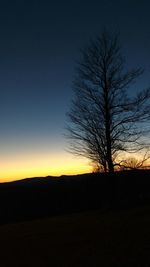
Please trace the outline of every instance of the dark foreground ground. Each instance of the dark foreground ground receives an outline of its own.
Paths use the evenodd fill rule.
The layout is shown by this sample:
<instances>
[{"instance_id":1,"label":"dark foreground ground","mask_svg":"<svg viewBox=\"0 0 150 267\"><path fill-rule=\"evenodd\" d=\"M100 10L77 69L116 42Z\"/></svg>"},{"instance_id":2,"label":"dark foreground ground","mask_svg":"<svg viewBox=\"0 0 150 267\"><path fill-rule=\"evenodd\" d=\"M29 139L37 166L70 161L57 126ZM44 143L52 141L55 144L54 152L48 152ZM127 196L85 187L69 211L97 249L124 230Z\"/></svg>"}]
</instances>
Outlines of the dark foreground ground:
<instances>
[{"instance_id":1,"label":"dark foreground ground","mask_svg":"<svg viewBox=\"0 0 150 267\"><path fill-rule=\"evenodd\" d=\"M48 177L46 179L38 178L25 180L6 184L0 184L0 267L11 266L38 266L63 267L81 266L85 267L106 266L135 266L150 267L150 171L141 171L127 172L117 173L112 175L106 174L88 174L68 177L64 176L58 178Z\"/></svg>"},{"instance_id":2,"label":"dark foreground ground","mask_svg":"<svg viewBox=\"0 0 150 267\"><path fill-rule=\"evenodd\" d=\"M111 266L137 266L146 267L150 266L150 206L127 209L108 210L106 211L98 210L52 217L50 218L21 223L2 225L0 227L0 267L11 266L38 266L44 267L45 266L71 267L78 266L90 267Z\"/></svg>"}]
</instances>

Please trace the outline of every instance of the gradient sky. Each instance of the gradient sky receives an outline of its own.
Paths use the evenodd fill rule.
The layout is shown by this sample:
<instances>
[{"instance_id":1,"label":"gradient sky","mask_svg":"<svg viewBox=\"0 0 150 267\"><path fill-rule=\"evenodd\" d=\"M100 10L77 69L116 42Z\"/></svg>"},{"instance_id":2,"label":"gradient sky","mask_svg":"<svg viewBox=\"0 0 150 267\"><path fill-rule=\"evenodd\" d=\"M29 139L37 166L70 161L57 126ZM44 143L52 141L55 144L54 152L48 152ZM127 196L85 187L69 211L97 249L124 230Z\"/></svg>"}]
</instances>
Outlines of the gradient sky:
<instances>
[{"instance_id":1,"label":"gradient sky","mask_svg":"<svg viewBox=\"0 0 150 267\"><path fill-rule=\"evenodd\" d=\"M101 33L101 30L105 27L110 30L120 31L120 36L123 47L123 55L126 57L127 67L140 66L144 68L145 72L138 82L137 87L132 88L133 91L147 87L150 83L150 18L149 14L150 6L150 2L145 0L88 0L84 1L74 0L53 1L39 0L6 0L0 2L0 181L16 180L24 177L67 174L89 171L90 167L87 160L76 158L66 152L67 142L63 136L66 118L65 115L69 108L72 96L72 89L71 84L74 73L75 63L79 56L79 49L87 44L89 39Z\"/></svg>"}]
</instances>

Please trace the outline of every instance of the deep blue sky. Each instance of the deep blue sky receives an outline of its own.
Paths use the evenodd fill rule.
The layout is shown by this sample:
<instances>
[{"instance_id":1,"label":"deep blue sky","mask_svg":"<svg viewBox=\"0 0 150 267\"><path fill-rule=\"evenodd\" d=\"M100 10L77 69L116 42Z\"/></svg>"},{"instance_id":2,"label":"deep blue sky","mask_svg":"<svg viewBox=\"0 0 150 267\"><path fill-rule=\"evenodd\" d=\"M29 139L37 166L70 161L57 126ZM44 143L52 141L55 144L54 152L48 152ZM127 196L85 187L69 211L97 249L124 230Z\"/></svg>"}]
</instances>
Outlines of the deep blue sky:
<instances>
[{"instance_id":1,"label":"deep blue sky","mask_svg":"<svg viewBox=\"0 0 150 267\"><path fill-rule=\"evenodd\" d=\"M0 171L4 166L11 171L10 162L15 158L16 165L22 155L26 155L26 161L31 160L31 156L39 155L39 163L42 156L47 154L47 163L55 152L60 157L66 153L65 150L67 142L63 137L65 121L65 115L69 108L72 95L72 91L71 84L74 73L75 61L79 56L79 49L88 43L89 38L93 38L100 33L104 27L109 30L120 31L120 36L123 47L123 55L125 55L128 67L139 66L145 68L145 73L139 81L137 88L148 86L150 82L150 18L149 14L150 6L150 2L145 0L91 0L82 1L76 0L72 1L20 0L6 0L0 2L0 152ZM0 176L3 177L4 169ZM135 86L132 90L136 90Z\"/></svg>"}]
</instances>

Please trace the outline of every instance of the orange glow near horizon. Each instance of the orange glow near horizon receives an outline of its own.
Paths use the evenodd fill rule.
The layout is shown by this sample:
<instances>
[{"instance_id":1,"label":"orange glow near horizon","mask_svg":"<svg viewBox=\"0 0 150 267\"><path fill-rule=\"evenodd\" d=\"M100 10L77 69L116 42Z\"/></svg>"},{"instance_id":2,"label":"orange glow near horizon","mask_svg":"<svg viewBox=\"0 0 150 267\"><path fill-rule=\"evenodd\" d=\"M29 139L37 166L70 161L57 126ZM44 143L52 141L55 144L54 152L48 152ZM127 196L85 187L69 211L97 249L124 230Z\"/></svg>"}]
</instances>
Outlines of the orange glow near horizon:
<instances>
[{"instance_id":1,"label":"orange glow near horizon","mask_svg":"<svg viewBox=\"0 0 150 267\"><path fill-rule=\"evenodd\" d=\"M0 183L4 182L8 182L23 179L25 178L38 177L55 176L79 174L92 172L92 167L89 163L89 161L83 158L79 158L65 152L63 153L52 153L54 154L45 153L41 151L40 153L35 153L27 154L29 153L12 154L0 156ZM140 155L133 155L138 159L140 159ZM150 165L150 159L146 164Z\"/></svg>"},{"instance_id":2,"label":"orange glow near horizon","mask_svg":"<svg viewBox=\"0 0 150 267\"><path fill-rule=\"evenodd\" d=\"M74 157L69 154L65 153L63 154L53 155L53 157L50 155L29 155L19 155L19 157L16 156L12 158L10 157L6 159L0 159L1 160L0 173L0 182L6 182L18 180L25 178L36 177L44 177L49 175L52 176L68 175L86 173L91 171L91 167L86 159L81 159Z\"/></svg>"}]
</instances>

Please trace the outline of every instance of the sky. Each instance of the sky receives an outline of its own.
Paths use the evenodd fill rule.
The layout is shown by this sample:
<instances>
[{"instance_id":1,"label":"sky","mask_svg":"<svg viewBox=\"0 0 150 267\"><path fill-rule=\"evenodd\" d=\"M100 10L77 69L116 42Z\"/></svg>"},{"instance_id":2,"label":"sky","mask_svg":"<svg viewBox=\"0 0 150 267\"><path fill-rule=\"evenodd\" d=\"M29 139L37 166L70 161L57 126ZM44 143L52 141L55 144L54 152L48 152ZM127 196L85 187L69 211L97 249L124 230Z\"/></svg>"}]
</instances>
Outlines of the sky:
<instances>
[{"instance_id":1,"label":"sky","mask_svg":"<svg viewBox=\"0 0 150 267\"><path fill-rule=\"evenodd\" d=\"M139 80L137 85L131 90L135 91L150 86L150 18L149 14L150 6L150 2L145 0L72 0L57 1L35 0L4 0L0 2L0 182L20 179L26 177L81 173L90 171L91 167L86 159L75 157L67 152L68 143L64 136L65 132L66 114L69 110L73 93L72 86L72 80L75 73L75 63L79 56L79 50L87 44L90 38L95 38L105 28L111 31L115 31L120 32L120 37L122 45L122 50L126 60L127 67L135 67L139 66L145 69L143 76Z\"/></svg>"}]
</instances>

